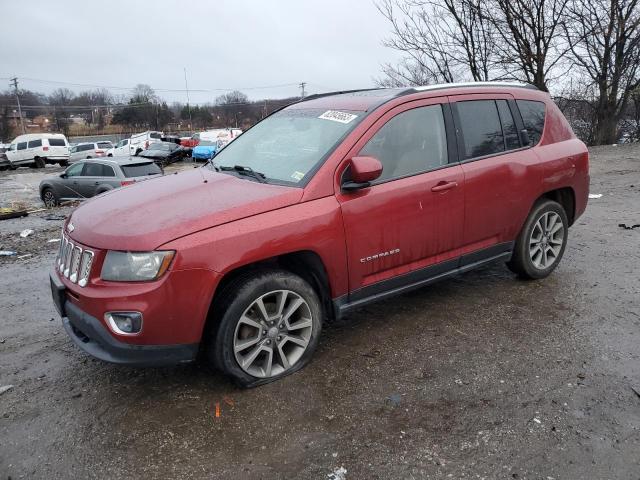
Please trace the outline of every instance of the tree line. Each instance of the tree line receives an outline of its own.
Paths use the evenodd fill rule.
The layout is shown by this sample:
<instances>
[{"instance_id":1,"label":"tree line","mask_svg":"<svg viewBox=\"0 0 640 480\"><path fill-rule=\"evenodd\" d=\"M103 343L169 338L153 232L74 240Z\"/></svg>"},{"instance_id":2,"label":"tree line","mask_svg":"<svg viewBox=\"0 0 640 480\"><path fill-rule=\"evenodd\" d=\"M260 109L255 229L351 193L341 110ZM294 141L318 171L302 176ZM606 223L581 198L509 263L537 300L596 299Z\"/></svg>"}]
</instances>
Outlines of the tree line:
<instances>
[{"instance_id":1,"label":"tree line","mask_svg":"<svg viewBox=\"0 0 640 480\"><path fill-rule=\"evenodd\" d=\"M270 100L250 101L246 94L239 91L232 91L216 97L211 103L203 105L192 105L176 102L169 104L158 95L150 85L140 84L133 88L130 95L114 95L104 88L76 93L66 88L58 88L48 95L27 90L19 90L18 95L27 121L32 121L37 117L43 115L51 118L52 123L51 128L69 135L72 117L81 117L85 123L99 132L109 123L119 125L134 130L140 129L198 131L208 128L237 127L245 127L250 126L282 106L297 100L297 98ZM15 92L11 91L0 92L0 138L6 141L19 133L17 129L11 129L9 118L12 112L17 111Z\"/></svg>"},{"instance_id":2,"label":"tree line","mask_svg":"<svg viewBox=\"0 0 640 480\"><path fill-rule=\"evenodd\" d=\"M391 35L384 41L385 45L406 54L400 63L383 65L383 76L376 81L383 86L399 86L466 81L517 80L532 84L544 91L551 91L561 107L571 109L576 116L579 134L587 143L596 145L616 143L626 126L636 141L640 138L640 0L381 0L375 5L391 26Z\"/></svg>"}]
</instances>

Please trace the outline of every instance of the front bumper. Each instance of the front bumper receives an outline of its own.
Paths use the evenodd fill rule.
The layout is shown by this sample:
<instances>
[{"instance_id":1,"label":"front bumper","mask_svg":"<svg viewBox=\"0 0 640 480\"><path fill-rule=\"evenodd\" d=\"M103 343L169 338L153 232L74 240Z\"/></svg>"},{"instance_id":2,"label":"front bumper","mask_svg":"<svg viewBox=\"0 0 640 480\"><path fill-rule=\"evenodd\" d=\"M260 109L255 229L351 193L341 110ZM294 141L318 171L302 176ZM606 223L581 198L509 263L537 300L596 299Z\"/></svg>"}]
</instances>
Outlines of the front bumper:
<instances>
[{"instance_id":1,"label":"front bumper","mask_svg":"<svg viewBox=\"0 0 640 480\"><path fill-rule=\"evenodd\" d=\"M65 287L55 272L50 272L50 279L52 295L56 307L62 318L63 325L68 335L79 348L94 357L107 362L124 365L141 367L158 366L166 366L186 363L195 360L199 348L199 344L157 345L140 345L121 342L113 337L99 320L83 311L76 305L66 300Z\"/></svg>"}]
</instances>

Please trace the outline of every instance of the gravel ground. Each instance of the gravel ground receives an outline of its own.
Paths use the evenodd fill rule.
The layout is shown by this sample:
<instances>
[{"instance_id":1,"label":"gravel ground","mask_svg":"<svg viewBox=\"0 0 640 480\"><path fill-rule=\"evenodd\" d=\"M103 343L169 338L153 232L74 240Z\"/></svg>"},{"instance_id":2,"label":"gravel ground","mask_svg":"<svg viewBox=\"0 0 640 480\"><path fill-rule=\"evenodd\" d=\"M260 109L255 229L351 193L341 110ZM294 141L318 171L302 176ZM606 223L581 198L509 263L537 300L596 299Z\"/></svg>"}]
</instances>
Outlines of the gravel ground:
<instances>
[{"instance_id":1,"label":"gravel ground","mask_svg":"<svg viewBox=\"0 0 640 480\"><path fill-rule=\"evenodd\" d=\"M250 390L238 390L223 377L199 364L177 368L135 369L112 366L85 356L67 339L51 301L47 276L57 246L46 241L59 235L60 221L46 220L46 214L68 214L69 207L0 223L0 246L32 254L28 258L0 257L0 386L14 385L0 396L0 478L196 478L407 479L430 478L601 479L640 479L640 228L626 231L617 224L640 224L640 147L632 145L592 150L592 193L600 193L570 232L569 243L562 263L550 278L534 282L518 281L501 263L355 312L341 321L326 325L316 357L307 368L276 383ZM36 233L22 240L18 233L29 227Z\"/></svg>"}]
</instances>

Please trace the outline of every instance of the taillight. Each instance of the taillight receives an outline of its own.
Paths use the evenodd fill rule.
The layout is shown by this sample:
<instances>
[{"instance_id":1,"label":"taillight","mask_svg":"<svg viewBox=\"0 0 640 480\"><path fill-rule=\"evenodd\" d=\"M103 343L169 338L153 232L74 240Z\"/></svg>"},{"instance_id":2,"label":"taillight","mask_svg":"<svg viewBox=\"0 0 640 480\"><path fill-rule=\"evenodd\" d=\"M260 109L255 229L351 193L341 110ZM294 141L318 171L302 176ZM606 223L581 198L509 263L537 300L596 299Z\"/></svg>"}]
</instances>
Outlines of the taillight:
<instances>
[{"instance_id":1,"label":"taillight","mask_svg":"<svg viewBox=\"0 0 640 480\"><path fill-rule=\"evenodd\" d=\"M101 149L96 149L95 152L96 155L99 156L103 156L105 153L105 151Z\"/></svg>"},{"instance_id":2,"label":"taillight","mask_svg":"<svg viewBox=\"0 0 640 480\"><path fill-rule=\"evenodd\" d=\"M47 146L43 146L43 151L48 151L49 149L49 147Z\"/></svg>"},{"instance_id":3,"label":"taillight","mask_svg":"<svg viewBox=\"0 0 640 480\"><path fill-rule=\"evenodd\" d=\"M135 183L135 180L124 180L126 181L121 181L121 186L125 186L130 185Z\"/></svg>"}]
</instances>

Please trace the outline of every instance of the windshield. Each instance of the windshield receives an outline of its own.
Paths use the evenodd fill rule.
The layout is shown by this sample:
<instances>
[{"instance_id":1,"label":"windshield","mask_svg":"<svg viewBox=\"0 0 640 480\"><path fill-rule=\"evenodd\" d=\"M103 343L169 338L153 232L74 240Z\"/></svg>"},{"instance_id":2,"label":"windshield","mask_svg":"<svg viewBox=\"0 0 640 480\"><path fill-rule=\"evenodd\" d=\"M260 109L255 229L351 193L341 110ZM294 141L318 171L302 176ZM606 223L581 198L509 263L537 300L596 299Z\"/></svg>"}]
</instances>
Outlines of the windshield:
<instances>
[{"instance_id":1,"label":"windshield","mask_svg":"<svg viewBox=\"0 0 640 480\"><path fill-rule=\"evenodd\" d=\"M314 173L315 168L347 133L351 131L363 116L363 112L331 111L316 109L285 109L265 119L230 143L215 156L215 164L220 167L243 166L262 173L268 181L274 180L278 183L296 185Z\"/></svg>"}]
</instances>

